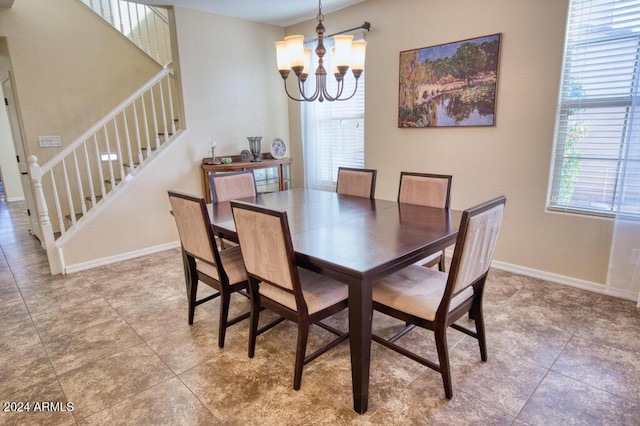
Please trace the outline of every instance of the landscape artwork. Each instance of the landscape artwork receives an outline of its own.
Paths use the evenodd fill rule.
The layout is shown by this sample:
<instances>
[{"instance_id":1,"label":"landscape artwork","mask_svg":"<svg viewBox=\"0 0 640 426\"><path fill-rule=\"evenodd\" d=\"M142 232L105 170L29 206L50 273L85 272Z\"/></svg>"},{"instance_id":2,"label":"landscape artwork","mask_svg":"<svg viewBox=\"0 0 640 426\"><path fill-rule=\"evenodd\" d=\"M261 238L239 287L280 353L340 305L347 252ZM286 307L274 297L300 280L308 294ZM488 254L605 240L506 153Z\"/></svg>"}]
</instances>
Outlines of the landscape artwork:
<instances>
[{"instance_id":1,"label":"landscape artwork","mask_svg":"<svg viewBox=\"0 0 640 426\"><path fill-rule=\"evenodd\" d=\"M400 52L398 123L398 128L450 127L473 126L495 126L495 106L501 33L445 44Z\"/></svg>"}]
</instances>

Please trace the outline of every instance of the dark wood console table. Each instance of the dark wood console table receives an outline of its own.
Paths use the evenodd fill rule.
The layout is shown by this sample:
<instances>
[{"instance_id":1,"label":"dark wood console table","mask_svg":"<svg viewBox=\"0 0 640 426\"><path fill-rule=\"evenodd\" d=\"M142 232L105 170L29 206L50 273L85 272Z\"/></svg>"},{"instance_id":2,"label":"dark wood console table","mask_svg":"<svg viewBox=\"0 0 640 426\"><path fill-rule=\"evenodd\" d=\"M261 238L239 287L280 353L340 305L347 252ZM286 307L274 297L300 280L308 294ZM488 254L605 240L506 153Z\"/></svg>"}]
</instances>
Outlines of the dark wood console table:
<instances>
[{"instance_id":1,"label":"dark wood console table","mask_svg":"<svg viewBox=\"0 0 640 426\"><path fill-rule=\"evenodd\" d=\"M262 161L256 162L243 162L240 156L230 156L232 163L228 164L211 164L211 158L203 158L201 166L204 192L204 196L207 203L211 203L211 194L209 178L210 173L226 172L250 170L254 172L256 182L256 186L258 193L279 191L291 189L290 166L292 158L273 159L269 153L262 153Z\"/></svg>"}]
</instances>

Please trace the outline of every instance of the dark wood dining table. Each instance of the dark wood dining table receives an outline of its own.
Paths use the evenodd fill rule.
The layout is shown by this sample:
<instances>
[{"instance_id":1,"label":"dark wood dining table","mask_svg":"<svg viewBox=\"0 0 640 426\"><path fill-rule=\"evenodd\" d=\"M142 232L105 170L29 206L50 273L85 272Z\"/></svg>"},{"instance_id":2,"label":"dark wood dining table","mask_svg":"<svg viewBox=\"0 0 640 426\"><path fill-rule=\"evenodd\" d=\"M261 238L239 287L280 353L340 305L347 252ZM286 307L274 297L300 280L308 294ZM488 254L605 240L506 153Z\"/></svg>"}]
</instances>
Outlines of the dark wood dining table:
<instances>
[{"instance_id":1,"label":"dark wood dining table","mask_svg":"<svg viewBox=\"0 0 640 426\"><path fill-rule=\"evenodd\" d=\"M295 252L298 265L348 284L349 288L349 324L354 410L361 414L367 412L368 400L372 322L372 284L375 280L390 274L455 243L462 212L454 210L428 207L399 203L392 201L336 194L332 192L298 188L285 191L261 194L240 200L287 212ZM208 205L213 230L231 240L237 240L234 222L229 202Z\"/></svg>"}]
</instances>

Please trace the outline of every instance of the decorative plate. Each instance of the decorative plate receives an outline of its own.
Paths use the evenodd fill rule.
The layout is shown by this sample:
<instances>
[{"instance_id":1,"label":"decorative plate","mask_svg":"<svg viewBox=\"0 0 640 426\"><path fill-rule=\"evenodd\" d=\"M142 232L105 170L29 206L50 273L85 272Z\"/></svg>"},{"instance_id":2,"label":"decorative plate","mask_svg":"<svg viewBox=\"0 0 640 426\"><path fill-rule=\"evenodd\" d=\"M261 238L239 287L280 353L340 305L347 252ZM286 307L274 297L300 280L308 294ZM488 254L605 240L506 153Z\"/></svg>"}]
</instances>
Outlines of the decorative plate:
<instances>
[{"instance_id":1,"label":"decorative plate","mask_svg":"<svg viewBox=\"0 0 640 426\"><path fill-rule=\"evenodd\" d=\"M246 150L242 150L240 155L243 162L248 162L252 160L253 158L253 156L250 151L245 149Z\"/></svg>"},{"instance_id":2,"label":"decorative plate","mask_svg":"<svg viewBox=\"0 0 640 426\"><path fill-rule=\"evenodd\" d=\"M287 146L283 140L279 138L275 138L272 142L271 144L270 151L272 157L276 159L280 159L284 157L286 155L287 151Z\"/></svg>"}]
</instances>

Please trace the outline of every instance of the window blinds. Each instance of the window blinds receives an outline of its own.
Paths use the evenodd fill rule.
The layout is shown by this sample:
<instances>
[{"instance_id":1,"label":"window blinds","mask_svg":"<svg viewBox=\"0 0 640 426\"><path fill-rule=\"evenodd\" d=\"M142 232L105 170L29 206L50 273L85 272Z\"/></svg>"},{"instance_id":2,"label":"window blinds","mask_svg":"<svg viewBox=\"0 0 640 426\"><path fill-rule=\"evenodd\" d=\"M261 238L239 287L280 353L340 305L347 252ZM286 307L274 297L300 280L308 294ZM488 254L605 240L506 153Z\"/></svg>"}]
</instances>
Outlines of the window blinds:
<instances>
[{"instance_id":1,"label":"window blinds","mask_svg":"<svg viewBox=\"0 0 640 426\"><path fill-rule=\"evenodd\" d=\"M549 200L549 208L553 210L572 211L600 214L612 214L619 199L623 195L620 184L625 168L628 177L630 169L640 169L640 155L638 144L640 121L633 126L633 116L639 114L635 109L638 104L638 88L640 77L640 0L572 0L570 4L556 131L554 160ZM640 200L628 200L630 208L635 204L640 213ZM635 174L636 184L640 184L639 175Z\"/></svg>"},{"instance_id":2,"label":"window blinds","mask_svg":"<svg viewBox=\"0 0 640 426\"><path fill-rule=\"evenodd\" d=\"M305 182L307 187L315 189L334 190L337 179L337 171L339 167L364 168L364 121L365 71L359 79L357 93L350 99L345 101L301 102L301 118L303 134L303 143L305 167ZM324 58L324 66L327 71L327 84L329 93L335 96L337 84L333 75L333 58L331 54L331 39L325 39L325 45L327 52ZM352 94L355 87L355 80L350 69L344 79L343 98ZM313 74L317 66L317 57L313 52L309 78L305 84L309 85L308 90L313 93L315 82ZM316 41L314 40L304 47L311 47L315 49Z\"/></svg>"}]
</instances>

